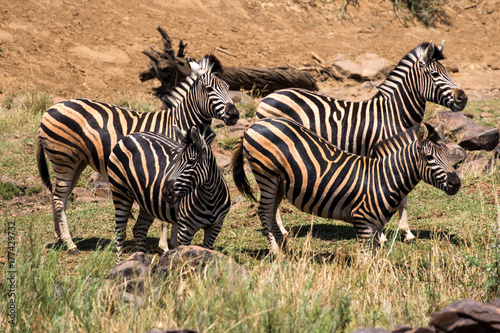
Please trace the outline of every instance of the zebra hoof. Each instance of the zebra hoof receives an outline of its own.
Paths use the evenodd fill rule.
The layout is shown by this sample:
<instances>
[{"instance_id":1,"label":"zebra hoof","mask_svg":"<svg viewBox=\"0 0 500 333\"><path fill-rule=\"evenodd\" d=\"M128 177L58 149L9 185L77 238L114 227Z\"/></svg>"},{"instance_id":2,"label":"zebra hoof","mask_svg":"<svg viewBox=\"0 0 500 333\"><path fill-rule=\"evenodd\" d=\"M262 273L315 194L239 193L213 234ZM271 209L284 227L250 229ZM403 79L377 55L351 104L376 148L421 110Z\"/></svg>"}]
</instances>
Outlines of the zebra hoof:
<instances>
[{"instance_id":1,"label":"zebra hoof","mask_svg":"<svg viewBox=\"0 0 500 333\"><path fill-rule=\"evenodd\" d=\"M71 249L67 251L69 255L78 255L80 252L78 248L74 248L72 249Z\"/></svg>"}]
</instances>

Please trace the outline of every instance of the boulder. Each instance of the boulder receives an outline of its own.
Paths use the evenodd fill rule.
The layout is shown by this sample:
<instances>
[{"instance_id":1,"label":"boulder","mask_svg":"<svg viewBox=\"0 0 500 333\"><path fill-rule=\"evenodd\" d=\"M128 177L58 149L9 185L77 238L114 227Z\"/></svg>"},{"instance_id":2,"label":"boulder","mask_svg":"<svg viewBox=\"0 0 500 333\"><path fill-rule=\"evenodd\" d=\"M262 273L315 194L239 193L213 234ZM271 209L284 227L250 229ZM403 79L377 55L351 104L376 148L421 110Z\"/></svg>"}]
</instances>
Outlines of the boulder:
<instances>
[{"instance_id":1,"label":"boulder","mask_svg":"<svg viewBox=\"0 0 500 333\"><path fill-rule=\"evenodd\" d=\"M151 260L147 257L145 253L141 252L136 252L124 260L123 260L114 267L108 274L107 278L110 279L123 278L121 279L129 280L133 278L141 277L145 276L148 272L151 264Z\"/></svg>"},{"instance_id":2,"label":"boulder","mask_svg":"<svg viewBox=\"0 0 500 333\"><path fill-rule=\"evenodd\" d=\"M376 54L372 53L365 53L358 56L355 60L356 63L360 64L361 70L361 74L362 80L367 81L371 81L386 78L392 70L394 66L386 59L381 57Z\"/></svg>"},{"instance_id":3,"label":"boulder","mask_svg":"<svg viewBox=\"0 0 500 333\"><path fill-rule=\"evenodd\" d=\"M436 113L436 118L437 122L444 122L445 134L454 138L460 146L468 150L493 150L498 145L500 138L500 134L498 129L493 127L481 126L477 124L462 113L449 111L440 111Z\"/></svg>"},{"instance_id":4,"label":"boulder","mask_svg":"<svg viewBox=\"0 0 500 333\"><path fill-rule=\"evenodd\" d=\"M453 143L448 143L444 146L446 146L449 156L449 160L451 165L455 166L460 162L464 160L467 156L467 153L464 148L463 148L457 144Z\"/></svg>"},{"instance_id":5,"label":"boulder","mask_svg":"<svg viewBox=\"0 0 500 333\"><path fill-rule=\"evenodd\" d=\"M167 276L175 272L177 272L183 275L205 269L210 263L214 263L224 265L226 271L230 274L231 278L247 279L248 273L245 268L237 264L230 258L219 252L194 245L181 245L172 250L166 251L160 258L157 266L153 267L153 273L159 276Z\"/></svg>"},{"instance_id":6,"label":"boulder","mask_svg":"<svg viewBox=\"0 0 500 333\"><path fill-rule=\"evenodd\" d=\"M362 80L362 69L360 65L348 59L345 55L337 54L331 61L331 65L342 75L349 78L360 81Z\"/></svg>"},{"instance_id":7,"label":"boulder","mask_svg":"<svg viewBox=\"0 0 500 333\"><path fill-rule=\"evenodd\" d=\"M458 143L462 147L468 150L485 150L490 151L494 149L498 144L500 139L500 134L498 129L490 127L482 126L475 126L466 131Z\"/></svg>"},{"instance_id":8,"label":"boulder","mask_svg":"<svg viewBox=\"0 0 500 333\"><path fill-rule=\"evenodd\" d=\"M434 327L444 332L496 332L500 331L500 308L490 304L483 303L470 299L464 299L455 302L438 312L432 314L431 319L430 327Z\"/></svg>"}]
</instances>

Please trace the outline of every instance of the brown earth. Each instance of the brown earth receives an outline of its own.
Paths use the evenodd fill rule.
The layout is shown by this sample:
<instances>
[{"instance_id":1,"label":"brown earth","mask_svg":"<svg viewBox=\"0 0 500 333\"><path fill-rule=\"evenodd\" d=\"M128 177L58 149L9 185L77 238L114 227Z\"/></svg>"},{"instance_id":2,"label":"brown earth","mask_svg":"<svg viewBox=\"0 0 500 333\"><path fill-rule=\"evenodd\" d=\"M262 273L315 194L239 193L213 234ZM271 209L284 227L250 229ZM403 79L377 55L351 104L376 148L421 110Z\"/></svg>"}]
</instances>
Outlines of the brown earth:
<instances>
[{"instance_id":1,"label":"brown earth","mask_svg":"<svg viewBox=\"0 0 500 333\"><path fill-rule=\"evenodd\" d=\"M360 0L357 5L349 4L344 12L340 7L345 1L335 0L326 9L319 5L329 1L282 0L274 1L252 0L180 0L172 1L152 0L148 1L134 0L73 1L53 0L0 0L0 98L34 88L62 97L85 97L111 101L115 100L120 92L149 93L158 82L141 83L137 74L147 69L148 58L140 52L151 47L163 48L157 26L164 28L172 38L176 49L180 39L188 43L187 55L197 59L208 53L213 53L227 66L289 66L300 67L314 63L311 51L326 60L338 53L353 57L365 52L373 52L396 64L404 54L423 41L433 40L437 43L446 40L444 65L459 71L452 74L453 80L467 91L479 91L482 96L496 97L500 82L500 0L464 0L450 1L443 7L450 20L450 25L440 23L435 27L427 28L400 10L395 12L392 0L373 1ZM354 82L340 83L328 79L319 86L328 88L359 84Z\"/></svg>"}]
</instances>

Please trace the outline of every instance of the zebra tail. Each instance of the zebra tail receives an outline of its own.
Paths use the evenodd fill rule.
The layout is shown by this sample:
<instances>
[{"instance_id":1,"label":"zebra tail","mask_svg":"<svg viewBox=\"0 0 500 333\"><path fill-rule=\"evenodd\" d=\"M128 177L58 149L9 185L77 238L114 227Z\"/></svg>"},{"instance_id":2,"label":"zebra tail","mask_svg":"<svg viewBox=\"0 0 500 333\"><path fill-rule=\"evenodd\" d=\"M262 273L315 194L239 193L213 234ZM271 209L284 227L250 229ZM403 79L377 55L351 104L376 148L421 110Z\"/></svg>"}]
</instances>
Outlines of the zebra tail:
<instances>
[{"instance_id":1,"label":"zebra tail","mask_svg":"<svg viewBox=\"0 0 500 333\"><path fill-rule=\"evenodd\" d=\"M253 191L249 183L244 170L244 165L243 142L243 135L242 135L236 145L234 149L231 162L231 166L234 182L240 193L246 196L253 201L257 201L253 193Z\"/></svg>"},{"instance_id":2,"label":"zebra tail","mask_svg":"<svg viewBox=\"0 0 500 333\"><path fill-rule=\"evenodd\" d=\"M46 160L44 148L40 138L39 136L37 143L37 154L36 156L37 160L37 164L40 176L45 187L52 193L52 187L51 183L50 178L47 161Z\"/></svg>"}]
</instances>

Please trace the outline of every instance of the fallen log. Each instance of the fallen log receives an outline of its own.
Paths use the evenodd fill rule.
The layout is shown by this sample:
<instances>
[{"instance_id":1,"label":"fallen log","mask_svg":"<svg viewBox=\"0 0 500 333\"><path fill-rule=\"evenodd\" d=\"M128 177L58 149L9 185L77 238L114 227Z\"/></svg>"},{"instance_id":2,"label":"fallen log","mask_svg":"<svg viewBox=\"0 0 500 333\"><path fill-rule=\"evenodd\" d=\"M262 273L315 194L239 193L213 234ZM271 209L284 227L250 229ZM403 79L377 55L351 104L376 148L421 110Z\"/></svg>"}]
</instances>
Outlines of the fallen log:
<instances>
[{"instance_id":1,"label":"fallen log","mask_svg":"<svg viewBox=\"0 0 500 333\"><path fill-rule=\"evenodd\" d=\"M220 77L227 82L231 90L245 90L250 91L254 95L265 95L276 90L293 87L311 90L318 90L317 83L310 73L287 67L276 67L272 68L258 67L224 67L224 71ZM159 51L152 46L150 51L142 51L150 59L148 70L140 73L139 78L143 82L153 79L157 79L162 83L160 87L153 88L155 95L161 98L163 96L183 78L189 74L190 70L185 53L186 44L181 40L179 44L179 48L176 54L172 47L172 42L169 36L163 28L159 27L157 29L160 33L162 37L163 47L163 51Z\"/></svg>"}]
</instances>

